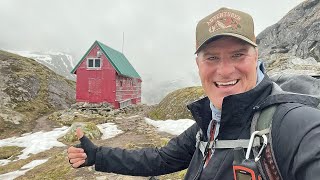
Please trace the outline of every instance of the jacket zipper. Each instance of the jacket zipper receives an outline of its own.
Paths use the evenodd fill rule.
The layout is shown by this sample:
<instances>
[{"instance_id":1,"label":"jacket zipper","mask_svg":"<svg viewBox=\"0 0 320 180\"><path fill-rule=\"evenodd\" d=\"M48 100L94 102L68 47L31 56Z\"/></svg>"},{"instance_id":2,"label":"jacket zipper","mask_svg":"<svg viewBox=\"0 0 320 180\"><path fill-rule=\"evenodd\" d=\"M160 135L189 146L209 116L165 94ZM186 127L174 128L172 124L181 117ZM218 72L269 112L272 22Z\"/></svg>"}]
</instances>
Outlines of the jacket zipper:
<instances>
[{"instance_id":1,"label":"jacket zipper","mask_svg":"<svg viewBox=\"0 0 320 180\"><path fill-rule=\"evenodd\" d=\"M210 132L210 137L208 138L208 142L205 149L204 156L202 160L199 168L197 172L195 178L194 176L193 180L198 180L202 172L206 161L208 157L209 151L210 149L211 151L212 146L209 150L209 146L211 141L210 142L211 138L211 134ZM212 123L215 123L211 126L211 130L210 130L211 132L214 128L214 131L215 131L216 125L217 122L214 119ZM214 137L215 132L214 132L213 133L212 136Z\"/></svg>"}]
</instances>

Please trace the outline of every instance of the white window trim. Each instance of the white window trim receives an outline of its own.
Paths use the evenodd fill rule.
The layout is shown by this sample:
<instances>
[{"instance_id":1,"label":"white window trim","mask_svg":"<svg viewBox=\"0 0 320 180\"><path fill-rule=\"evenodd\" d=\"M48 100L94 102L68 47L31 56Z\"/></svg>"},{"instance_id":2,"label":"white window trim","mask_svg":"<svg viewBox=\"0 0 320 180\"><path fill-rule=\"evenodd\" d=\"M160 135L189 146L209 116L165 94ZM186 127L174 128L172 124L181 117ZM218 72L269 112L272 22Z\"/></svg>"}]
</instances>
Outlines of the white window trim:
<instances>
[{"instance_id":1,"label":"white window trim","mask_svg":"<svg viewBox=\"0 0 320 180\"><path fill-rule=\"evenodd\" d=\"M102 59L100 58L87 58L87 69L101 69L102 65ZM93 60L93 65L95 65L95 60L98 59L100 60L100 67L89 67L89 60Z\"/></svg>"}]
</instances>

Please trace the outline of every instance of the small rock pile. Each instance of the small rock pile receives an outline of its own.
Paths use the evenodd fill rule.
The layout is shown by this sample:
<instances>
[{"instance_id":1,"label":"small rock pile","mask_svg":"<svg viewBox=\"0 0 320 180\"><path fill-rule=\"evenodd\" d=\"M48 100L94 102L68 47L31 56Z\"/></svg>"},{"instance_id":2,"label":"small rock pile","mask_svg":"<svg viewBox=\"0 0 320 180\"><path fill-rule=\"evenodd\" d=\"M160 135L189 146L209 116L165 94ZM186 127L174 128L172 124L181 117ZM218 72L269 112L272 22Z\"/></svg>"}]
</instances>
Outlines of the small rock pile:
<instances>
[{"instance_id":1,"label":"small rock pile","mask_svg":"<svg viewBox=\"0 0 320 180\"><path fill-rule=\"evenodd\" d=\"M318 62L312 57L311 57L304 59L294 56L287 54L272 54L272 55L263 59L266 65L267 72L270 76L282 74L286 74L305 75L311 75L311 76L320 74L320 62Z\"/></svg>"},{"instance_id":2,"label":"small rock pile","mask_svg":"<svg viewBox=\"0 0 320 180\"><path fill-rule=\"evenodd\" d=\"M115 117L120 117L129 114L135 114L135 113L143 111L146 106L147 105L133 105L120 109L114 109L113 106L107 103L93 103L79 102L74 104L68 109L55 112L48 117L50 121L55 121L63 125L67 125L69 126L73 124L73 122L92 122L96 124L104 123L109 122L113 122L117 118Z\"/></svg>"}]
</instances>

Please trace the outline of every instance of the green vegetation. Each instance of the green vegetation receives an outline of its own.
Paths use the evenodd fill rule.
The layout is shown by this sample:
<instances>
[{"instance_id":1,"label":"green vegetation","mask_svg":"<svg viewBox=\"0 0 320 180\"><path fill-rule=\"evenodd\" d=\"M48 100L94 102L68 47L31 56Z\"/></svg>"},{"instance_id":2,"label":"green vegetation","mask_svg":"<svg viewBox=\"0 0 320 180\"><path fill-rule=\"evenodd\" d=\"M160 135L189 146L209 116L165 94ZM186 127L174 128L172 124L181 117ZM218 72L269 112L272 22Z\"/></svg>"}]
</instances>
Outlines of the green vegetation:
<instances>
[{"instance_id":1,"label":"green vegetation","mask_svg":"<svg viewBox=\"0 0 320 180\"><path fill-rule=\"evenodd\" d=\"M0 147L0 159L13 159L17 156L21 154L21 152L24 148L16 146L3 146L5 147Z\"/></svg>"},{"instance_id":2,"label":"green vegetation","mask_svg":"<svg viewBox=\"0 0 320 180\"><path fill-rule=\"evenodd\" d=\"M78 139L76 135L76 129L80 126L86 136L90 139L100 139L102 135L101 131L98 128L94 123L90 122L85 122L87 123L74 123L71 127L68 133L58 140L66 144L69 144L78 141Z\"/></svg>"},{"instance_id":3,"label":"green vegetation","mask_svg":"<svg viewBox=\"0 0 320 180\"><path fill-rule=\"evenodd\" d=\"M38 166L30 171L25 174L27 175L17 178L18 179L26 179L24 180L32 179L36 180L51 179L69 179L72 174L72 169L73 169L68 162L66 152L62 152L57 154L50 158L47 162L43 164Z\"/></svg>"},{"instance_id":4,"label":"green vegetation","mask_svg":"<svg viewBox=\"0 0 320 180\"><path fill-rule=\"evenodd\" d=\"M189 111L186 106L190 103L198 99L202 96L204 96L204 90L200 87L187 87L189 88L185 88L177 90L169 94L156 106L152 109L151 110L148 115L151 119L162 119L160 120L169 119L183 119L185 118L192 119L191 113Z\"/></svg>"},{"instance_id":5,"label":"green vegetation","mask_svg":"<svg viewBox=\"0 0 320 180\"><path fill-rule=\"evenodd\" d=\"M35 120L40 117L56 111L58 109L50 102L49 95L49 86L53 79L63 82L65 82L73 88L75 88L75 82L68 80L61 76L56 74L48 68L32 59L20 56L15 54L0 50L0 60L5 65L0 70L2 75L5 74L8 80L6 86L3 90L10 97L10 101L5 106L15 112L21 113L22 121L18 124L12 124L12 122L0 120L1 127L0 130L0 137L2 138L12 134L19 134L31 131L35 124Z\"/></svg>"},{"instance_id":6,"label":"green vegetation","mask_svg":"<svg viewBox=\"0 0 320 180\"><path fill-rule=\"evenodd\" d=\"M12 86L8 86L4 91L10 96L12 100L15 105L13 109L27 116L28 118L33 119L37 118L42 115L47 114L55 110L53 106L49 103L48 96L49 98L48 87L49 79L53 77L57 79L62 79L66 82L73 87L75 87L75 82L68 80L61 76L56 74L43 65L35 61L35 60L0 50L0 60L5 61L10 61L10 67L5 71L8 71L8 75L12 77L10 79ZM28 82L22 85L29 86L39 86L36 96L32 99L27 101L23 100L18 101L16 97L19 97L25 93L15 86L15 82L22 82L25 80L34 80L30 81L36 84L28 84Z\"/></svg>"}]
</instances>

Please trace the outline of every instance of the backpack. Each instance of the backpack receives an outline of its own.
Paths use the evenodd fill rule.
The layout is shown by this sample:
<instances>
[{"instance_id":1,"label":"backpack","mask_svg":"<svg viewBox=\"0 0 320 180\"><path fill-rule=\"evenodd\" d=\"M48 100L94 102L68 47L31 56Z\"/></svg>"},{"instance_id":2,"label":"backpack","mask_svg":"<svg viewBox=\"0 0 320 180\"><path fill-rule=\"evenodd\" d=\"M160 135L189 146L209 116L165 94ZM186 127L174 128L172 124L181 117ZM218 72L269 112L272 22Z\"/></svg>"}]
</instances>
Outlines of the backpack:
<instances>
[{"instance_id":1,"label":"backpack","mask_svg":"<svg viewBox=\"0 0 320 180\"><path fill-rule=\"evenodd\" d=\"M272 147L272 143L271 132L273 117L276 112L278 116L283 117L285 114L294 109L306 105L315 107L320 109L320 80L306 75L279 75L270 78L277 84L275 84L271 94L262 104L271 99L277 95L281 102L280 104L274 104L270 106L265 108L261 111L256 112L253 117L251 127L251 134L255 132L259 131L259 135L267 135L268 143L265 148L264 152L260 161L257 161L257 165L260 173L263 179L276 180L283 180L280 171L275 159ZM255 157L260 155L261 143L257 143L259 144L255 147L251 149ZM296 96L304 97L306 101L294 100ZM281 106L282 103L291 103L285 107Z\"/></svg>"},{"instance_id":2,"label":"backpack","mask_svg":"<svg viewBox=\"0 0 320 180\"><path fill-rule=\"evenodd\" d=\"M303 106L311 106L320 109L320 80L307 75L280 75L276 76L270 77L274 83L271 95L262 102L261 102L254 108L258 109L261 108L262 110L255 113L252 120L251 126L251 137L253 138L250 146L250 140L239 139L237 140L222 140L207 142L201 141L200 138L203 134L200 128L196 136L197 142L196 147L198 147L204 156L207 149L216 148L216 149L223 148L233 149L239 147L252 149L254 157L259 157L257 164L259 172L261 175L262 179L277 180L282 180L282 177L275 159L272 147L271 128L274 114L277 112L278 115L283 117L286 113L296 108ZM265 135L268 143L263 145L262 135ZM273 98L277 98L278 104L271 104ZM291 103L284 108L280 104L286 104ZM252 136L255 133L257 133L257 137ZM304 101L300 101L300 99L304 99ZM298 96L300 98L294 98ZM261 106L265 106L262 109Z\"/></svg>"}]
</instances>

